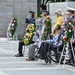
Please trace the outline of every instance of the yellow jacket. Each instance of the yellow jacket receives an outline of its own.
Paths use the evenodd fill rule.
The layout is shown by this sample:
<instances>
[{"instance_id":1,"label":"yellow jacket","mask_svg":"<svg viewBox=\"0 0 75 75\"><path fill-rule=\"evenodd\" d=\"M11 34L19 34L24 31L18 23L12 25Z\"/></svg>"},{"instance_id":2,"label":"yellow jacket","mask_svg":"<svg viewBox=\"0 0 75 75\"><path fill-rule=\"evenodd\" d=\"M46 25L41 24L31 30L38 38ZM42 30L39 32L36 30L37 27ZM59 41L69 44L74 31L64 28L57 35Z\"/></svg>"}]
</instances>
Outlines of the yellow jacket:
<instances>
[{"instance_id":1,"label":"yellow jacket","mask_svg":"<svg viewBox=\"0 0 75 75\"><path fill-rule=\"evenodd\" d=\"M58 25L62 26L64 18L62 17L64 16L59 16L56 21L56 22L54 26L54 31ZM55 36L57 34L56 30L55 32Z\"/></svg>"}]
</instances>

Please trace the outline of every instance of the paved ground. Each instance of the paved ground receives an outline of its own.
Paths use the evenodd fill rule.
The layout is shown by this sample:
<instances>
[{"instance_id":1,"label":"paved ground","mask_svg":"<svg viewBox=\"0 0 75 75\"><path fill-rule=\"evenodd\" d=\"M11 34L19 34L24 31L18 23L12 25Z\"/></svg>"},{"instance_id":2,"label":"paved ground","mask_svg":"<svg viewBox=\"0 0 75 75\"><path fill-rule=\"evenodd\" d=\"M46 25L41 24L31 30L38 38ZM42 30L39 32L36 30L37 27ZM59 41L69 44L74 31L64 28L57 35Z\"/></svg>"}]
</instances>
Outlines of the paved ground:
<instances>
[{"instance_id":1,"label":"paved ground","mask_svg":"<svg viewBox=\"0 0 75 75\"><path fill-rule=\"evenodd\" d=\"M61 65L59 66L54 63L52 63L52 65L47 64L47 66L44 61L35 61L29 62L31 61L26 61L25 58L27 58L27 55L28 51L26 47L25 56L23 57L19 57L21 58L15 57L14 56L17 52L18 45L18 41L16 42L17 41L13 42L15 41L9 42L6 41L8 40L0 38L0 75L75 75L75 67L70 66L66 65L66 66Z\"/></svg>"}]
</instances>

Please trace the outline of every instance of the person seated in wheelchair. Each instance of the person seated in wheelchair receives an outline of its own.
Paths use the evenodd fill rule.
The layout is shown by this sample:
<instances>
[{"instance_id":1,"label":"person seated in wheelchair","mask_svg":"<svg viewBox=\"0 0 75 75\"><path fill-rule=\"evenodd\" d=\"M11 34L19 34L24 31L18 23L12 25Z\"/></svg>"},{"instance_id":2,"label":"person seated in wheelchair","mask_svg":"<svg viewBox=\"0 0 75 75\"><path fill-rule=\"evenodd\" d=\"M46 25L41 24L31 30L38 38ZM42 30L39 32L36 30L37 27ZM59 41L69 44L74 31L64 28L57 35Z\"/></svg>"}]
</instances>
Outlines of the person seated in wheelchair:
<instances>
[{"instance_id":1,"label":"person seated in wheelchair","mask_svg":"<svg viewBox=\"0 0 75 75\"><path fill-rule=\"evenodd\" d=\"M40 30L35 31L37 32L38 37L35 41L35 43L34 43L29 46L29 49L28 58L25 60L30 61L34 61L36 58L35 57L37 53L37 51L39 47L38 48L39 38ZM40 23L42 24L39 24L43 26L44 22L45 23L47 16L48 15L49 15L48 11L47 10L43 10L41 16L40 14L41 18ZM42 29L41 28L41 30L42 30ZM34 38L35 38L35 37L34 36Z\"/></svg>"},{"instance_id":2,"label":"person seated in wheelchair","mask_svg":"<svg viewBox=\"0 0 75 75\"><path fill-rule=\"evenodd\" d=\"M37 55L39 59L45 59L46 57L46 55L48 51L49 47L57 46L58 48L57 49L58 53L59 51L58 52L59 48L58 50L59 46L63 45L62 44L60 41L58 44L59 35L61 31L61 26L58 25L56 29L56 30L58 34L55 36L52 34L53 38L52 38L48 40L42 41L40 48L39 47L38 55Z\"/></svg>"},{"instance_id":3,"label":"person seated in wheelchair","mask_svg":"<svg viewBox=\"0 0 75 75\"><path fill-rule=\"evenodd\" d=\"M27 57L26 61L35 61L35 49L39 48L38 47L38 43L39 35L39 31L38 29L33 37L32 41L34 41L34 43L29 46L28 59Z\"/></svg>"}]
</instances>

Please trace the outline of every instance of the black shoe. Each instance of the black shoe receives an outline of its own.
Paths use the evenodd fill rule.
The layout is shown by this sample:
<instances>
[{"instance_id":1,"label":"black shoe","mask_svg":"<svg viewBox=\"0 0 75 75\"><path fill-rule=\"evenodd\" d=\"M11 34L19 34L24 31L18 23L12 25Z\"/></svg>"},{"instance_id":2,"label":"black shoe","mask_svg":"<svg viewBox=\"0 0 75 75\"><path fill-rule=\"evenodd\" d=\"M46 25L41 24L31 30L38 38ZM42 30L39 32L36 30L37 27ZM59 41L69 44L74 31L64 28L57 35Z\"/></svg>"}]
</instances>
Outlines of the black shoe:
<instances>
[{"instance_id":1,"label":"black shoe","mask_svg":"<svg viewBox=\"0 0 75 75\"><path fill-rule=\"evenodd\" d=\"M19 54L19 52L16 56L15 54L15 57L23 57L23 54Z\"/></svg>"}]
</instances>

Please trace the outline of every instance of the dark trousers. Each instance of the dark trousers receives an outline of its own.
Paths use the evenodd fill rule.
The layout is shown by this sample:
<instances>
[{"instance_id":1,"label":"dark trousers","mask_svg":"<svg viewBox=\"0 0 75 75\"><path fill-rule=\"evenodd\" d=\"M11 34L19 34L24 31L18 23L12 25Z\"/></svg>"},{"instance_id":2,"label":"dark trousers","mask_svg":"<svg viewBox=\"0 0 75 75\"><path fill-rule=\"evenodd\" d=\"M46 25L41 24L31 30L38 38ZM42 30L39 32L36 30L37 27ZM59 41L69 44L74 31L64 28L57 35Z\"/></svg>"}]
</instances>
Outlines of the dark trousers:
<instances>
[{"instance_id":1,"label":"dark trousers","mask_svg":"<svg viewBox=\"0 0 75 75\"><path fill-rule=\"evenodd\" d=\"M59 49L59 51L61 51L63 47L63 45L60 45L58 49L57 46L56 46L52 44L46 43L48 42L43 42L40 47L39 52L38 50L38 54L40 54L40 55L44 60L46 56L48 51L52 49L57 50ZM58 51L56 51L56 52L57 52Z\"/></svg>"},{"instance_id":2,"label":"dark trousers","mask_svg":"<svg viewBox=\"0 0 75 75\"><path fill-rule=\"evenodd\" d=\"M75 51L74 51L74 56L73 55L72 51L71 50L72 60L75 63L74 57L75 57ZM71 44L73 45L73 48L75 47L75 42ZM74 49L73 49L74 50Z\"/></svg>"},{"instance_id":3,"label":"dark trousers","mask_svg":"<svg viewBox=\"0 0 75 75\"><path fill-rule=\"evenodd\" d=\"M38 54L40 54L40 56L44 59L45 58L48 51L49 45L49 43L45 42L43 42L40 47L40 50L39 48Z\"/></svg>"},{"instance_id":4,"label":"dark trousers","mask_svg":"<svg viewBox=\"0 0 75 75\"><path fill-rule=\"evenodd\" d=\"M19 47L18 48L19 54L22 54L22 50L23 48L24 42L19 42ZM32 40L32 45L34 43Z\"/></svg>"},{"instance_id":5,"label":"dark trousers","mask_svg":"<svg viewBox=\"0 0 75 75\"><path fill-rule=\"evenodd\" d=\"M19 47L18 48L19 54L22 54L22 50L23 48L24 42L19 42Z\"/></svg>"},{"instance_id":6,"label":"dark trousers","mask_svg":"<svg viewBox=\"0 0 75 75\"><path fill-rule=\"evenodd\" d=\"M74 60L75 52L73 57L73 54L70 42L69 43L71 51L71 62L75 63L73 62L75 62ZM75 43L72 43L73 49L75 47Z\"/></svg>"}]
</instances>

